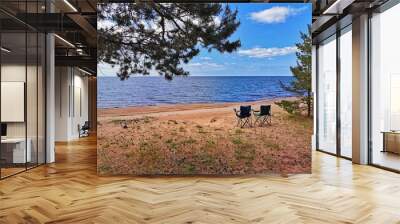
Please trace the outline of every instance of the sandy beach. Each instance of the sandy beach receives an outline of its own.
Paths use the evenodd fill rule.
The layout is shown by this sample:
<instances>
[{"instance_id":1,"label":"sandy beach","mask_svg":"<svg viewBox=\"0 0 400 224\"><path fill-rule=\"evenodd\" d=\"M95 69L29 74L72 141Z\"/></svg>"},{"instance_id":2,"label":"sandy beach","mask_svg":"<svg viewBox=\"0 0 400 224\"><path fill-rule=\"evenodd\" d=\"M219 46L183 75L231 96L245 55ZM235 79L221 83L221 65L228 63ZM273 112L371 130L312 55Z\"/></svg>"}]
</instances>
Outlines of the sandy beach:
<instances>
[{"instance_id":1,"label":"sandy beach","mask_svg":"<svg viewBox=\"0 0 400 224\"><path fill-rule=\"evenodd\" d=\"M100 174L107 175L117 174L138 175L204 175L229 175L279 173L287 174L296 173L311 173L311 148L312 120L308 118L291 116L273 103L278 99L252 102L234 103L192 104L165 105L153 106L102 109L98 109L98 170ZM264 104L272 104L272 125L247 127L243 128L236 127L236 118L232 108L237 108L241 105L251 105L255 109Z\"/></svg>"}]
</instances>

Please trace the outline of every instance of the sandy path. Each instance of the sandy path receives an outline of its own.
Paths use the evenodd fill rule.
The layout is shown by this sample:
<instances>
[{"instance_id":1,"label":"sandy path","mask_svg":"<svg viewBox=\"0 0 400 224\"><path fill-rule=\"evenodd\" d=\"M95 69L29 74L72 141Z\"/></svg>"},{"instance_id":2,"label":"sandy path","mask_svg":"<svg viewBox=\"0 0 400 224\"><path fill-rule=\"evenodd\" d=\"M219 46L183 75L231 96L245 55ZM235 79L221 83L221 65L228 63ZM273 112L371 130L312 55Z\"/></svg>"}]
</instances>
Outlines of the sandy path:
<instances>
[{"instance_id":1,"label":"sandy path","mask_svg":"<svg viewBox=\"0 0 400 224\"><path fill-rule=\"evenodd\" d=\"M200 122L204 120L204 119L208 121L213 118L220 118L225 117L229 113L234 115L233 108L237 108L241 105L252 105L253 109L258 109L260 105L275 105L273 103L282 99L276 99L272 100L265 100L252 102L238 103L203 104L189 104L167 105L154 106L134 107L121 108L101 109L98 110L98 121L112 120L131 119L139 118L146 116L156 117L162 119L171 119L190 120ZM288 99L295 99L293 98L285 98Z\"/></svg>"}]
</instances>

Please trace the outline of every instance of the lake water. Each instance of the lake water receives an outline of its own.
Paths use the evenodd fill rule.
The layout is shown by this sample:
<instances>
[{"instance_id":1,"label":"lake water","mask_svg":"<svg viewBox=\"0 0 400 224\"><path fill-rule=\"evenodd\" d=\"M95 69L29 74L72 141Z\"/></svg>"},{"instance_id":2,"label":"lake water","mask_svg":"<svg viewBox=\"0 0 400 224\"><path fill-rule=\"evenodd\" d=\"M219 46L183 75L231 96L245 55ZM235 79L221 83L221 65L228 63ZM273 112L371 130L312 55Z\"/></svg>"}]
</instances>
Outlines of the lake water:
<instances>
[{"instance_id":1,"label":"lake water","mask_svg":"<svg viewBox=\"0 0 400 224\"><path fill-rule=\"evenodd\" d=\"M201 76L176 77L171 81L166 80L162 77L145 76L140 77L132 77L125 81L121 81L116 77L98 77L98 108L112 108L119 107L185 103L207 103L236 102L255 101L263 99L270 99L293 96L293 94L281 88L280 82L289 83L294 77L282 76L215 76L211 77Z\"/></svg>"}]
</instances>

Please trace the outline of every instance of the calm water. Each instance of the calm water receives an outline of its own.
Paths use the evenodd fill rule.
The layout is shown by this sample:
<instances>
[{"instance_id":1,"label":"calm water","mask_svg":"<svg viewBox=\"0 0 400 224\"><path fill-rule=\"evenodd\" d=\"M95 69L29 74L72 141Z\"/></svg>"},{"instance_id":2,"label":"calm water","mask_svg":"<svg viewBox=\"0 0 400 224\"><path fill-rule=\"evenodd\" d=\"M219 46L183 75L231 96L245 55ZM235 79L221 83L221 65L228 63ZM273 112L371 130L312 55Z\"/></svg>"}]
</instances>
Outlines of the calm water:
<instances>
[{"instance_id":1,"label":"calm water","mask_svg":"<svg viewBox=\"0 0 400 224\"><path fill-rule=\"evenodd\" d=\"M98 77L98 107L103 108L124 107L128 106L151 105L185 103L204 103L227 102L235 102L254 101L262 99L271 99L281 97L292 96L292 94L282 89L279 82L287 83L291 81L292 77L273 76L255 77L257 76L223 77L201 77L197 76L181 77L175 77L172 81L168 81L161 77L146 77L132 77L125 81L121 81L116 77Z\"/></svg>"}]
</instances>

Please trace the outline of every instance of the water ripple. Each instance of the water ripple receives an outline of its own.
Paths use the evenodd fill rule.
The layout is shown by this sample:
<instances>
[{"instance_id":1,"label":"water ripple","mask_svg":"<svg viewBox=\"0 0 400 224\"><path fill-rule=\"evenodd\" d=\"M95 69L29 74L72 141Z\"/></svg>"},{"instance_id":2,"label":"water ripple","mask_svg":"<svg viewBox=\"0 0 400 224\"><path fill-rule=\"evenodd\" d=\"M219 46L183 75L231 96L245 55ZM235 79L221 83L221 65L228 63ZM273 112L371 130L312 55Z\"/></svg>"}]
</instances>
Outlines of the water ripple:
<instances>
[{"instance_id":1,"label":"water ripple","mask_svg":"<svg viewBox=\"0 0 400 224\"><path fill-rule=\"evenodd\" d=\"M207 77L192 76L188 77L176 77L173 81L168 81L161 77L133 77L125 81L121 81L116 77L98 77L98 108L107 108L148 105L187 103L204 103L227 102L235 102L254 101L262 99L271 99L281 97L294 96L280 87L280 82L287 83L293 80L293 77L275 76L237 76L225 77L219 76Z\"/></svg>"}]
</instances>

